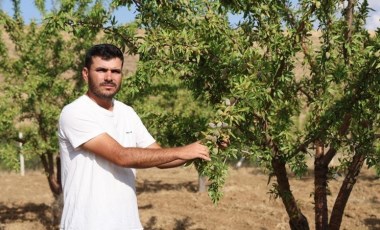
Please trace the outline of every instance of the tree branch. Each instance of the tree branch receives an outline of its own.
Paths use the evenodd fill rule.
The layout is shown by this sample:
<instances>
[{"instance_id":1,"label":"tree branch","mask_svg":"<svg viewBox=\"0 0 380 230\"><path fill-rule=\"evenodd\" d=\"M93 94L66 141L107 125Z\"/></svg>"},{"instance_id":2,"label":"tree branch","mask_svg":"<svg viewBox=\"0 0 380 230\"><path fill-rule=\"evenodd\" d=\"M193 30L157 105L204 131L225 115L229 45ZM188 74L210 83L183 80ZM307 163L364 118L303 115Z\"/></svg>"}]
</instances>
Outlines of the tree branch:
<instances>
[{"instance_id":1,"label":"tree branch","mask_svg":"<svg viewBox=\"0 0 380 230\"><path fill-rule=\"evenodd\" d=\"M354 0L347 0L347 6L344 12L345 16L346 24L346 30L344 35L346 43L343 44L343 54L346 65L349 65L349 56L348 51L346 47L347 44L351 43L352 33L352 28L354 9Z\"/></svg>"}]
</instances>

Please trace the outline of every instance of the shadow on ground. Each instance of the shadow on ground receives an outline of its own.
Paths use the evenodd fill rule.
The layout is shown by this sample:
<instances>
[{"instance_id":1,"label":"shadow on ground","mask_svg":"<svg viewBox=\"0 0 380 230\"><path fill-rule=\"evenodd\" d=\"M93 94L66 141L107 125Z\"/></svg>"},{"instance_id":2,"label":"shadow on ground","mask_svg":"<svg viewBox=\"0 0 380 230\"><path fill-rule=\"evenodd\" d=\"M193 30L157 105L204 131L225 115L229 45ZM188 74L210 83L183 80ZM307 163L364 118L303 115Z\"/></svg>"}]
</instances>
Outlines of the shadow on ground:
<instances>
[{"instance_id":1,"label":"shadow on ground","mask_svg":"<svg viewBox=\"0 0 380 230\"><path fill-rule=\"evenodd\" d=\"M380 219L375 217L370 217L372 218L368 218L364 219L364 222L367 227L368 225L368 229L371 230L380 230Z\"/></svg>"},{"instance_id":2,"label":"shadow on ground","mask_svg":"<svg viewBox=\"0 0 380 230\"><path fill-rule=\"evenodd\" d=\"M4 203L0 203L0 223L4 224L8 223L17 222L33 222L38 221L47 228L45 229L51 230L56 229L52 225L51 207L45 204L40 204L30 203L19 205L21 204L9 204L5 205Z\"/></svg>"},{"instance_id":3,"label":"shadow on ground","mask_svg":"<svg viewBox=\"0 0 380 230\"><path fill-rule=\"evenodd\" d=\"M202 230L206 230L202 228L194 228L194 224L189 217L186 217L182 219L175 219L175 228L174 226L173 230L185 230L189 229ZM157 227L154 225L157 225L157 217L153 216L148 220L148 222L144 224L144 230L165 230L162 228Z\"/></svg>"},{"instance_id":4,"label":"shadow on ground","mask_svg":"<svg viewBox=\"0 0 380 230\"><path fill-rule=\"evenodd\" d=\"M188 182L178 183L174 184L164 183L163 184L161 180L152 181L148 180L144 180L144 181L137 184L137 189L136 187L137 194L144 193L155 193L160 191L164 191L179 190L184 189L188 191L189 192L197 192L199 186L195 183L190 181Z\"/></svg>"}]
</instances>

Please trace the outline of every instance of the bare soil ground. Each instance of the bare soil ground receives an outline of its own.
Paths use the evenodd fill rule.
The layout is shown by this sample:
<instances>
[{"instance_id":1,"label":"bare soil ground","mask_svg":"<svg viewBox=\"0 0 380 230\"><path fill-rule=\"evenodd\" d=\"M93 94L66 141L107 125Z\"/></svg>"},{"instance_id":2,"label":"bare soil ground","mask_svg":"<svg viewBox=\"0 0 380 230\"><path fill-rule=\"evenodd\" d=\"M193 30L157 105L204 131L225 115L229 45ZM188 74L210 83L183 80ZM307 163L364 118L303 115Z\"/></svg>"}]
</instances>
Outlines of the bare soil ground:
<instances>
[{"instance_id":1,"label":"bare soil ground","mask_svg":"<svg viewBox=\"0 0 380 230\"><path fill-rule=\"evenodd\" d=\"M165 230L169 229L182 230L208 229L213 230L231 229L235 230L256 229L260 230L289 229L287 215L280 200L273 200L268 194L270 187L267 183L268 177L257 168L245 167L229 170L229 175L224 190L224 196L218 205L214 205L206 193L197 193L198 180L196 172L192 167L161 170L157 169L138 170L137 189L141 220L146 230ZM24 177L14 173L0 172L0 230L18 230L31 229L36 230L55 229L51 226L52 220L52 207L53 199L44 174L39 171L28 171ZM358 181L354 188L345 212L341 229L380 229L380 181L372 170L363 169ZM313 174L303 179L292 178L291 183L295 195L305 215L309 219L310 228L314 229L313 197L311 195L313 191ZM331 208L343 177L329 183L332 196L329 196L329 207Z\"/></svg>"}]
</instances>

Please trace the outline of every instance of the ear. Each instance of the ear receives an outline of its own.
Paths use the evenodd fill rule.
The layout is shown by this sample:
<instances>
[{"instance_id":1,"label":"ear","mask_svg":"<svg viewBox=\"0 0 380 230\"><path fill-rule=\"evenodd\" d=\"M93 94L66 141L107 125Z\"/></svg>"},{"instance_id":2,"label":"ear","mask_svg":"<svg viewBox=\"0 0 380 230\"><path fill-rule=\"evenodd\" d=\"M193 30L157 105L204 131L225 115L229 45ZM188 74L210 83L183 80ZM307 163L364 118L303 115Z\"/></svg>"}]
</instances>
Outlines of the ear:
<instances>
[{"instance_id":1,"label":"ear","mask_svg":"<svg viewBox=\"0 0 380 230\"><path fill-rule=\"evenodd\" d=\"M87 67L84 67L82 70L82 77L87 83L88 81L89 69L88 71Z\"/></svg>"}]
</instances>

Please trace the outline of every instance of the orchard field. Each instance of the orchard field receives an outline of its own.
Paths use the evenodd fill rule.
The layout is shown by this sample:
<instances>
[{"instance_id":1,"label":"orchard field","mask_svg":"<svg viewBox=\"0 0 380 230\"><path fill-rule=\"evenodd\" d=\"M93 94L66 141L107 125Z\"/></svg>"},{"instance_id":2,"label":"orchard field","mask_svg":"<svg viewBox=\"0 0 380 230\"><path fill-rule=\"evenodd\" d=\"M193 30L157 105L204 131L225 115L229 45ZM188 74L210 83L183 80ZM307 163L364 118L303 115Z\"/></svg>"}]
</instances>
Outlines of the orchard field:
<instances>
[{"instance_id":1,"label":"orchard field","mask_svg":"<svg viewBox=\"0 0 380 230\"><path fill-rule=\"evenodd\" d=\"M206 193L197 193L198 184L196 171L191 167L162 170L153 168L149 169L139 170L137 176L137 190L141 221L146 230L167 230L171 229L182 230L214 230L229 229L240 230L289 229L288 218L281 201L271 198L268 193L270 187L267 183L269 178L258 169L244 166L238 169L231 168L224 191L224 196L216 207L214 206ZM24 230L28 229L39 230L51 229L52 218L51 214L53 198L45 178L41 171L27 171L25 177L15 173L0 172L0 230ZM346 208L341 229L353 230L358 229L380 229L380 181L372 170L363 169ZM301 180L292 178L291 182L297 188L303 188L302 191L294 191L303 211L309 220L311 229L314 229L313 197L309 195L313 192L313 176L311 171L308 176ZM343 177L338 177L329 183L332 196L328 197L329 207L333 202L338 188Z\"/></svg>"}]
</instances>

